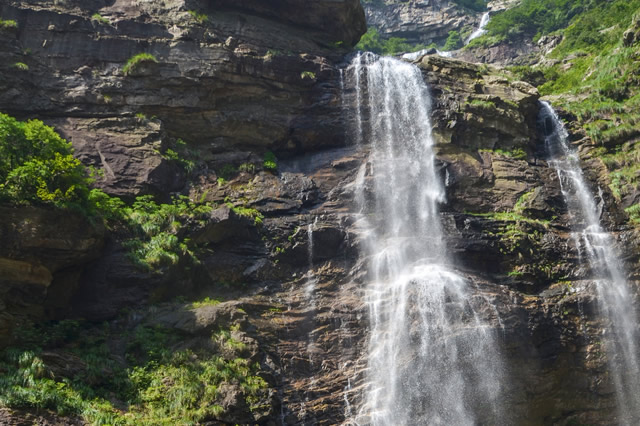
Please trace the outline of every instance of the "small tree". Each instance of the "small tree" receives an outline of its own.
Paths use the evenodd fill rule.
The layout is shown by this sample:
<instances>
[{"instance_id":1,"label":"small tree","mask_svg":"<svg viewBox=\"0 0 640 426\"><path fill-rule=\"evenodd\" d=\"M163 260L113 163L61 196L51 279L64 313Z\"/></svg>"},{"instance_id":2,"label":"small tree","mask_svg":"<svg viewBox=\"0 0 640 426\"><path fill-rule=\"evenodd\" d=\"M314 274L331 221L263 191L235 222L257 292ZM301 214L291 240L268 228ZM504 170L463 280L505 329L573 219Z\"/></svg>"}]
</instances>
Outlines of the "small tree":
<instances>
[{"instance_id":1,"label":"small tree","mask_svg":"<svg viewBox=\"0 0 640 426\"><path fill-rule=\"evenodd\" d=\"M75 203L83 204L87 201L89 181L84 168L80 162L72 156L72 148L70 143L63 139L51 128L39 120L20 122L5 114L0 114L0 200L18 203L52 203L60 205Z\"/></svg>"},{"instance_id":2,"label":"small tree","mask_svg":"<svg viewBox=\"0 0 640 426\"><path fill-rule=\"evenodd\" d=\"M463 43L459 32L457 31L450 31L447 39L443 49L446 51L450 51L458 49L462 47Z\"/></svg>"}]
</instances>

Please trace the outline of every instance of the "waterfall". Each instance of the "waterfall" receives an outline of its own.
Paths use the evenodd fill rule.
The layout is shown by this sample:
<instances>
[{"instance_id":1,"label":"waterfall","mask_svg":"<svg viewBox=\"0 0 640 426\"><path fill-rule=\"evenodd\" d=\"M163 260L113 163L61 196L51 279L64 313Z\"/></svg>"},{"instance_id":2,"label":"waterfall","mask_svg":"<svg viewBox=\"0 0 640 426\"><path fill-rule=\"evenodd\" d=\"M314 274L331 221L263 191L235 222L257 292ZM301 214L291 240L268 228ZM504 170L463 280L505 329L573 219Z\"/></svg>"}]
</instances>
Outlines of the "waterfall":
<instances>
[{"instance_id":1,"label":"waterfall","mask_svg":"<svg viewBox=\"0 0 640 426\"><path fill-rule=\"evenodd\" d=\"M615 250L613 237L603 230L600 224L601 207L596 202L584 178L577 153L569 147L567 131L555 112L548 103L543 101L539 120L545 135L545 142L549 158L549 163L557 172L573 226L573 239L577 244L582 259L586 260L591 268L597 291L599 309L604 319L608 322L607 339L607 354L610 372L616 391L620 418L619 423L633 425L640 423L640 384L637 342L639 338L637 315L623 267Z\"/></svg>"},{"instance_id":2,"label":"waterfall","mask_svg":"<svg viewBox=\"0 0 640 426\"><path fill-rule=\"evenodd\" d=\"M314 295L317 282L317 279L314 272L314 247L313 232L315 227L317 226L318 216L316 216L314 220L308 224L307 229L308 242L307 253L307 257L308 261L309 269L305 286L305 295L311 306L315 309L315 295Z\"/></svg>"},{"instance_id":3,"label":"waterfall","mask_svg":"<svg viewBox=\"0 0 640 426\"><path fill-rule=\"evenodd\" d=\"M429 48L427 49L422 49L415 52L406 53L402 55L402 59L410 61L414 61L423 56L426 55L435 53L443 57L452 57L453 53L449 51L441 51L437 49Z\"/></svg>"},{"instance_id":4,"label":"waterfall","mask_svg":"<svg viewBox=\"0 0 640 426\"><path fill-rule=\"evenodd\" d=\"M486 299L450 266L439 215L439 204L445 200L444 189L436 169L429 113L430 94L417 67L402 61L366 53L356 57L350 66L351 80L366 86L366 90L355 87L356 94L368 92L367 104L358 109L358 114L367 113L356 121L366 128L363 149L370 149L367 163L358 175L356 199L360 210L357 223L363 235L363 255L368 272L366 289L370 326L364 397L353 422L357 424L388 425L466 425L503 423L504 413L499 412L502 377L502 362L496 346L497 330L481 313L491 311Z\"/></svg>"},{"instance_id":5,"label":"waterfall","mask_svg":"<svg viewBox=\"0 0 640 426\"><path fill-rule=\"evenodd\" d=\"M486 32L485 28L488 23L490 19L490 12L486 12L482 15L481 20L478 29L475 30L467 39L465 43L465 45L470 43L473 39L477 38L485 34Z\"/></svg>"}]
</instances>

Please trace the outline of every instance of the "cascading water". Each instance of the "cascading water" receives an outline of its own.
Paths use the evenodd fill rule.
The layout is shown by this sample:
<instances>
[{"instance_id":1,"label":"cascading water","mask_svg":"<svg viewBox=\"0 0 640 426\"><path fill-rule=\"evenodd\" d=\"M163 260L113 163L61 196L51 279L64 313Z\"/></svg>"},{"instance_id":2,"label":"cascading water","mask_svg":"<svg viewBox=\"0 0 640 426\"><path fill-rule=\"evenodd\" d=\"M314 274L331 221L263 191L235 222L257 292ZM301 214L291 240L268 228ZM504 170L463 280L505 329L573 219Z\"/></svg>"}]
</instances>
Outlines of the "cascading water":
<instances>
[{"instance_id":1,"label":"cascading water","mask_svg":"<svg viewBox=\"0 0 640 426\"><path fill-rule=\"evenodd\" d=\"M366 390L358 413L353 421L358 424L389 425L472 425L480 423L501 424L505 420L499 409L502 364L496 345L496 331L477 313L481 306L486 308L486 299L474 293L475 289L449 267L437 205L444 201L445 193L436 169L429 115L429 93L418 68L405 62L366 53L355 58L349 69L353 81L366 85L367 100L360 95L366 91L356 87L358 100L368 101L366 105L358 105L357 131L365 135L363 142L369 141L369 158L358 177L356 198L360 208L358 223L364 235L364 250L368 272L367 298L370 316L370 328Z\"/></svg>"},{"instance_id":2,"label":"cascading water","mask_svg":"<svg viewBox=\"0 0 640 426\"><path fill-rule=\"evenodd\" d=\"M478 29L475 30L467 39L465 43L465 45L470 43L473 39L477 38L485 34L486 32L485 28L488 23L490 19L490 14L491 13L487 12L482 15L480 23Z\"/></svg>"},{"instance_id":3,"label":"cascading water","mask_svg":"<svg viewBox=\"0 0 640 426\"><path fill-rule=\"evenodd\" d=\"M636 312L630 290L624 275L624 270L615 251L613 238L600 225L601 206L597 204L585 181L577 153L568 146L568 133L552 107L543 101L539 120L545 134L545 142L549 158L549 164L557 171L574 229L574 240L582 257L586 257L596 283L599 307L604 319L610 323L607 332L608 358L610 371L616 391L619 408L619 424L640 424L640 385L638 351L637 341L640 337Z\"/></svg>"}]
</instances>

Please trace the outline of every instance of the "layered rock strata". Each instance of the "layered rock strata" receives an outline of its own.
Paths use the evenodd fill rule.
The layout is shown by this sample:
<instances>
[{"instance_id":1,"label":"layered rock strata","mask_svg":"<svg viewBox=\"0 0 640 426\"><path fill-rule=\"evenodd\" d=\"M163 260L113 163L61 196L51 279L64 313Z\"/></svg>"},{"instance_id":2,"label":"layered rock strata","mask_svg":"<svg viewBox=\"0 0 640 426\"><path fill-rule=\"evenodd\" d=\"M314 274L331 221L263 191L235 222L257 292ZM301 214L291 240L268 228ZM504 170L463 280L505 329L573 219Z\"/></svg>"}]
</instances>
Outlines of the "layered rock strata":
<instances>
[{"instance_id":1,"label":"layered rock strata","mask_svg":"<svg viewBox=\"0 0 640 426\"><path fill-rule=\"evenodd\" d=\"M18 29L0 33L0 49L7 60L0 64L0 109L19 117L42 117L72 141L79 159L103 172L96 185L128 200L145 193L166 201L175 192L217 204L204 224L187 229L201 259L197 267L180 264L155 274L136 269L117 237L82 219L33 208L1 210L2 317L0 331L6 339L19 320L84 318L127 329L143 324L171 329L196 346L216 327L233 327L270 387L261 398L264 410L249 413L234 388L222 393L226 404L218 422L274 424L334 424L346 421L361 408L367 343L368 315L363 290L367 280L365 263L359 256L360 235L354 224L354 182L367 156L367 145L357 146L352 136L356 98L353 75L339 66L346 49L364 30L363 13L354 1L320 1L311 6L293 0L278 2L163 2L5 2L0 9L3 19L17 19ZM488 309L481 313L501 335L500 350L506 355L509 419L517 424L610 423L614 402L601 336L605 325L599 320L593 284L570 239L569 222L556 175L548 168L536 125L538 93L499 69L427 55L415 61L432 91L432 116L442 178L448 191L441 215L450 248L459 269L476 288ZM603 197L608 225L624 248L635 244L638 238L620 224L622 216L605 190ZM165 153L183 139L193 154L195 168L188 172ZM190 308L174 300L176 296L193 297L204 294L226 300L215 307ZM589 158L589 141L576 136L592 182L602 184L597 160ZM261 225L231 209L224 201L258 210L264 217ZM263 153L272 149L280 159L277 172L263 168ZM139 52L155 56L123 73L125 62ZM636 252L623 250L633 280L638 277ZM238 169L229 179L218 180L227 164ZM17 62L26 63L27 71L12 67ZM61 355L48 357L52 369ZM1 412L8 420L20 412ZM333 13L340 19L319 19Z\"/></svg>"}]
</instances>

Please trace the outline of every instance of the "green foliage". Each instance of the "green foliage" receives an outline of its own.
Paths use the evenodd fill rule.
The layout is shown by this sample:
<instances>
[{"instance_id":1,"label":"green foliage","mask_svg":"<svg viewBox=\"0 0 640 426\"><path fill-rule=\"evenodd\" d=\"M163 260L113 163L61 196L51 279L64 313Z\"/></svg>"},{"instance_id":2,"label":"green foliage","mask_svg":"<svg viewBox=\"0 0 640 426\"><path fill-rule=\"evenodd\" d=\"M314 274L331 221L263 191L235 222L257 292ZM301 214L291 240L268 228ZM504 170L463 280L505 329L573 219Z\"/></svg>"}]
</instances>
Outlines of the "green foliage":
<instances>
[{"instance_id":1,"label":"green foliage","mask_svg":"<svg viewBox=\"0 0 640 426\"><path fill-rule=\"evenodd\" d=\"M549 225L549 221L545 220L537 219L530 218L516 212L493 212L489 213L467 213L474 216L485 217L489 218L493 220L509 222L522 223L526 223L546 227Z\"/></svg>"},{"instance_id":2,"label":"green foliage","mask_svg":"<svg viewBox=\"0 0 640 426\"><path fill-rule=\"evenodd\" d=\"M509 150L502 149L500 148L490 150L486 149L482 149L479 151L491 152L495 154L508 157L519 160L526 160L527 156L526 152L521 148L516 148Z\"/></svg>"},{"instance_id":3,"label":"green foliage","mask_svg":"<svg viewBox=\"0 0 640 426\"><path fill-rule=\"evenodd\" d=\"M316 75L315 72L309 71L303 71L300 76L302 80L306 79L310 79L312 80L316 79Z\"/></svg>"},{"instance_id":4,"label":"green foliage","mask_svg":"<svg viewBox=\"0 0 640 426\"><path fill-rule=\"evenodd\" d=\"M609 152L604 148L605 153L601 155L601 159L610 171L610 183L609 187L616 198L620 199L626 195L634 193L640 184L640 143L636 142L628 142L624 144L616 146L614 152Z\"/></svg>"},{"instance_id":5,"label":"green foliage","mask_svg":"<svg viewBox=\"0 0 640 426\"><path fill-rule=\"evenodd\" d=\"M566 27L574 17L585 11L600 6L608 0L521 0L518 5L493 15L486 28L489 36L512 40L524 37L537 39L556 30Z\"/></svg>"},{"instance_id":6,"label":"green foliage","mask_svg":"<svg viewBox=\"0 0 640 426\"><path fill-rule=\"evenodd\" d=\"M523 213L528 202L534 194L536 190L530 190L519 197L519 198L514 206L513 211L518 214L523 214Z\"/></svg>"},{"instance_id":7,"label":"green foliage","mask_svg":"<svg viewBox=\"0 0 640 426\"><path fill-rule=\"evenodd\" d=\"M4 20L0 19L0 30L4 30L17 29L18 25L16 21L14 20Z\"/></svg>"},{"instance_id":8,"label":"green foliage","mask_svg":"<svg viewBox=\"0 0 640 426\"><path fill-rule=\"evenodd\" d=\"M448 37L445 44L443 48L445 51L449 51L456 50L462 47L463 46L463 42L459 32L457 31L450 31L448 35Z\"/></svg>"},{"instance_id":9,"label":"green foliage","mask_svg":"<svg viewBox=\"0 0 640 426\"><path fill-rule=\"evenodd\" d=\"M195 222L205 223L214 206L206 203L195 203L185 196L179 196L174 198L171 204L159 204L154 201L152 196L138 196L131 207L123 207L115 202L116 211L105 212L104 217L120 217L118 222L126 226L133 237L124 243L130 251L132 260L144 269L152 270L176 264L182 257L186 256L197 262L195 255L188 247L188 241L178 236L186 225Z\"/></svg>"},{"instance_id":10,"label":"green foliage","mask_svg":"<svg viewBox=\"0 0 640 426\"><path fill-rule=\"evenodd\" d=\"M622 33L633 24L633 19L640 11L640 0L625 1L621 0L572 1L577 8L567 27L561 31L564 40L551 52L550 57L558 60L556 64L543 69L545 82L538 87L542 95L562 95L555 105L573 114L589 137L598 144L598 148L591 151L592 155L599 156L608 168L612 193L619 199L634 192L640 184L638 160L640 159L639 150L634 141L640 134L640 56L636 46L623 46Z\"/></svg>"},{"instance_id":11,"label":"green foliage","mask_svg":"<svg viewBox=\"0 0 640 426\"><path fill-rule=\"evenodd\" d=\"M207 15L203 13L200 13L194 10L189 10L188 12L198 23L203 24L209 20L207 19L209 19Z\"/></svg>"},{"instance_id":12,"label":"green foliage","mask_svg":"<svg viewBox=\"0 0 640 426\"><path fill-rule=\"evenodd\" d=\"M486 110L496 110L497 108L494 102L488 100L474 99L469 102L468 101L468 105L481 109Z\"/></svg>"},{"instance_id":13,"label":"green foliage","mask_svg":"<svg viewBox=\"0 0 640 426\"><path fill-rule=\"evenodd\" d=\"M239 327L219 331L211 335L211 342L227 355L221 356L210 350L175 349L181 337L167 329L139 326L132 332L125 332L106 326L94 326L75 322L73 335L66 335L58 330L68 328L68 324L51 324L36 328L26 327L27 340L17 340L14 346L0 352L0 406L32 410L51 410L62 416L75 415L92 424L117 425L159 425L194 424L217 418L223 411L218 390L225 384L240 386L244 398L250 409L255 409L268 386L265 380L257 374L261 366L242 357L246 345L232 337ZM70 352L83 361L81 370L68 377L54 376L43 360L42 352L50 348ZM64 341L38 340L28 337L38 332L40 337L46 337L50 330L56 335L64 334ZM127 348L124 358L114 351L123 346ZM112 345L115 338L119 345ZM116 408L112 401L119 401Z\"/></svg>"},{"instance_id":14,"label":"green foliage","mask_svg":"<svg viewBox=\"0 0 640 426\"><path fill-rule=\"evenodd\" d=\"M243 163L239 166L238 167L238 171L253 174L255 174L257 169L256 170L256 165L251 163Z\"/></svg>"},{"instance_id":15,"label":"green foliage","mask_svg":"<svg viewBox=\"0 0 640 426\"><path fill-rule=\"evenodd\" d=\"M17 62L13 64L13 67L21 71L27 71L29 70L29 66L26 64L22 62Z\"/></svg>"},{"instance_id":16,"label":"green foliage","mask_svg":"<svg viewBox=\"0 0 640 426\"><path fill-rule=\"evenodd\" d=\"M262 225L264 217L257 209L251 208L244 206L235 206L226 198L225 202L228 207L232 209L236 214L240 216L249 218L254 220L254 225L258 226Z\"/></svg>"},{"instance_id":17,"label":"green foliage","mask_svg":"<svg viewBox=\"0 0 640 426\"><path fill-rule=\"evenodd\" d=\"M632 223L636 224L640 224L640 204L635 204L625 209L625 211L628 215Z\"/></svg>"},{"instance_id":18,"label":"green foliage","mask_svg":"<svg viewBox=\"0 0 640 426\"><path fill-rule=\"evenodd\" d=\"M92 20L104 24L109 24L110 22L108 19L102 16L98 13L94 13L91 17Z\"/></svg>"},{"instance_id":19,"label":"green foliage","mask_svg":"<svg viewBox=\"0 0 640 426\"><path fill-rule=\"evenodd\" d=\"M207 297L202 300L193 302L191 304L191 308L196 309L202 307L209 306L213 306L217 305L221 303L221 301L217 299L212 299L209 297Z\"/></svg>"},{"instance_id":20,"label":"green foliage","mask_svg":"<svg viewBox=\"0 0 640 426\"><path fill-rule=\"evenodd\" d=\"M221 177L226 181L231 179L237 174L238 170L236 167L231 164L224 164L217 174Z\"/></svg>"},{"instance_id":21,"label":"green foliage","mask_svg":"<svg viewBox=\"0 0 640 426\"><path fill-rule=\"evenodd\" d=\"M265 170L276 172L278 167L277 163L277 159L274 153L270 151L267 151L264 156L263 161L263 166Z\"/></svg>"},{"instance_id":22,"label":"green foliage","mask_svg":"<svg viewBox=\"0 0 640 426\"><path fill-rule=\"evenodd\" d=\"M134 71L142 64L151 62L156 63L158 62L155 56L151 54L147 53L141 53L135 55L129 59L123 67L122 71L124 75L128 75Z\"/></svg>"},{"instance_id":23,"label":"green foliage","mask_svg":"<svg viewBox=\"0 0 640 426\"><path fill-rule=\"evenodd\" d=\"M403 38L394 37L387 39L382 38L382 37L375 28L370 27L367 31L361 38L355 49L363 51L368 51L382 55L394 55L405 52L417 51L432 46L420 45L411 45Z\"/></svg>"},{"instance_id":24,"label":"green foliage","mask_svg":"<svg viewBox=\"0 0 640 426\"><path fill-rule=\"evenodd\" d=\"M196 164L195 160L198 158L198 153L196 150L190 149L185 141L181 139L178 139L172 143L170 148L166 148L162 155L166 159L174 161L183 168L183 169L188 175L195 170Z\"/></svg>"},{"instance_id":25,"label":"green foliage","mask_svg":"<svg viewBox=\"0 0 640 426\"><path fill-rule=\"evenodd\" d=\"M539 69L528 66L512 66L507 68L515 77L518 80L524 81L529 83L535 86L538 86L545 83L545 77L543 72Z\"/></svg>"},{"instance_id":26,"label":"green foliage","mask_svg":"<svg viewBox=\"0 0 640 426\"><path fill-rule=\"evenodd\" d=\"M487 8L487 0L453 0L458 6L478 12L485 11Z\"/></svg>"},{"instance_id":27,"label":"green foliage","mask_svg":"<svg viewBox=\"0 0 640 426\"><path fill-rule=\"evenodd\" d=\"M39 120L20 122L4 114L0 114L0 200L15 203L53 204L60 207L75 205L86 206L87 197L89 193L88 186L89 181L84 168L79 161L73 158L71 144L62 139L51 127L45 125Z\"/></svg>"}]
</instances>

